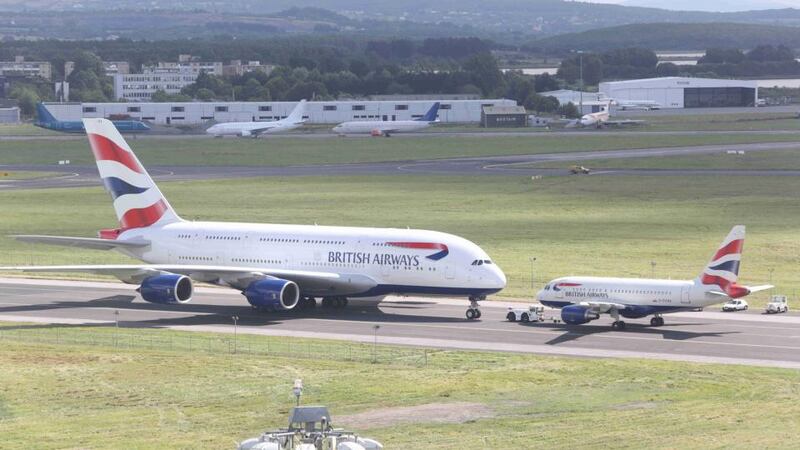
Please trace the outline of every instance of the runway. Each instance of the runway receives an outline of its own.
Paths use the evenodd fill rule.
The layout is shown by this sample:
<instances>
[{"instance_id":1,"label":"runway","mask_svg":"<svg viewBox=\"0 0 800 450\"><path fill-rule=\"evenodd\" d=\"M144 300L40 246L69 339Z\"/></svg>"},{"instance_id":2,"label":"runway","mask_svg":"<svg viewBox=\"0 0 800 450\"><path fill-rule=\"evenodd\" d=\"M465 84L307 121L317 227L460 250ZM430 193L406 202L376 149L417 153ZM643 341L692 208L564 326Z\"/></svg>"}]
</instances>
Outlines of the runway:
<instances>
[{"instance_id":1,"label":"runway","mask_svg":"<svg viewBox=\"0 0 800 450\"><path fill-rule=\"evenodd\" d=\"M505 320L507 302L483 302L483 319L469 322L464 317L466 300L387 297L380 305L369 301L355 301L345 310L318 308L312 311L279 313L260 313L253 311L237 291L199 287L192 303L179 305L156 305L143 302L134 291L135 286L107 283L14 279L0 279L0 320L7 321L96 326L113 326L117 317L121 327L171 328L194 331L234 332L230 316L239 316L238 332L243 333L373 342L374 325L380 325L378 339L379 343L456 349L502 351L582 357L617 357L749 365L800 369L800 316L793 313L771 316L752 311L748 313L695 312L667 315L665 327L651 328L646 320L630 320L626 332L612 331L607 317L583 326L570 326L548 322L533 324L510 323ZM550 310L549 316L558 315Z\"/></svg>"},{"instance_id":2,"label":"runway","mask_svg":"<svg viewBox=\"0 0 800 450\"><path fill-rule=\"evenodd\" d=\"M707 154L719 153L732 150L750 152L783 150L800 148L799 142L788 142L672 147L620 150L574 152L521 155L446 158L442 159L321 165L271 166L152 166L147 169L157 182L262 177L384 175L412 174L461 175L562 176L570 175L567 165L575 161L598 159L620 159ZM98 186L100 182L95 166L49 165L2 165L0 169L8 171L40 171L61 173L59 176L12 181L0 181L0 190L56 188ZM612 169L593 174L602 176L619 175L728 175L751 176L800 176L800 170L744 170L710 169L675 170L647 169ZM550 169L520 166L561 160L566 166L562 169Z\"/></svg>"}]
</instances>

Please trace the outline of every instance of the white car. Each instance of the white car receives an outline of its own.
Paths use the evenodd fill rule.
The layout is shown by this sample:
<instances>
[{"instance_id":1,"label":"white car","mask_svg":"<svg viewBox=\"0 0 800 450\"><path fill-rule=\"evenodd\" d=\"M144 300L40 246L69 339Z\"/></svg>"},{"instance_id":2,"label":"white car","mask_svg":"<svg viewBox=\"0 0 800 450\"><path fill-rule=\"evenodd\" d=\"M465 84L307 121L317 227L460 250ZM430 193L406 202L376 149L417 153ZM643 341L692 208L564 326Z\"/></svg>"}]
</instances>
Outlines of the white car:
<instances>
[{"instance_id":1,"label":"white car","mask_svg":"<svg viewBox=\"0 0 800 450\"><path fill-rule=\"evenodd\" d=\"M540 305L532 305L527 309L509 307L506 319L510 322L514 322L518 321L523 323L536 322L540 322L544 321L544 306Z\"/></svg>"},{"instance_id":2,"label":"white car","mask_svg":"<svg viewBox=\"0 0 800 450\"><path fill-rule=\"evenodd\" d=\"M739 299L733 299L722 305L722 311L726 312L739 311L743 311L748 309L748 304L745 300Z\"/></svg>"},{"instance_id":3,"label":"white car","mask_svg":"<svg viewBox=\"0 0 800 450\"><path fill-rule=\"evenodd\" d=\"M767 305L765 310L766 314L788 312L788 300L786 296L779 295L775 295L771 297L770 301Z\"/></svg>"}]
</instances>

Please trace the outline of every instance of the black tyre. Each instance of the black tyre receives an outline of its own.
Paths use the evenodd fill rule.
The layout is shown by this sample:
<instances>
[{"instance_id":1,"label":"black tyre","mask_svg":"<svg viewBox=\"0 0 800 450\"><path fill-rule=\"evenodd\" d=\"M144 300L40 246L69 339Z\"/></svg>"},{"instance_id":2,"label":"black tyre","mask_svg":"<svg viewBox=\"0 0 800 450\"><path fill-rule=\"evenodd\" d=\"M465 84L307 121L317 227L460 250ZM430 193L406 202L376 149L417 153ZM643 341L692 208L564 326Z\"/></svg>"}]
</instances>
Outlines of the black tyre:
<instances>
[{"instance_id":1,"label":"black tyre","mask_svg":"<svg viewBox=\"0 0 800 450\"><path fill-rule=\"evenodd\" d=\"M528 313L523 313L521 316L521 322L525 323L529 323L530 321L530 317Z\"/></svg>"},{"instance_id":2,"label":"black tyre","mask_svg":"<svg viewBox=\"0 0 800 450\"><path fill-rule=\"evenodd\" d=\"M516 316L514 312L509 312L506 317L509 322L515 322L516 320Z\"/></svg>"},{"instance_id":3,"label":"black tyre","mask_svg":"<svg viewBox=\"0 0 800 450\"><path fill-rule=\"evenodd\" d=\"M482 315L482 312L478 309L476 309L475 312L475 317L476 319L480 319Z\"/></svg>"},{"instance_id":4,"label":"black tyre","mask_svg":"<svg viewBox=\"0 0 800 450\"><path fill-rule=\"evenodd\" d=\"M473 309L468 309L465 314L466 318L469 320L474 320L475 318L475 310Z\"/></svg>"}]
</instances>

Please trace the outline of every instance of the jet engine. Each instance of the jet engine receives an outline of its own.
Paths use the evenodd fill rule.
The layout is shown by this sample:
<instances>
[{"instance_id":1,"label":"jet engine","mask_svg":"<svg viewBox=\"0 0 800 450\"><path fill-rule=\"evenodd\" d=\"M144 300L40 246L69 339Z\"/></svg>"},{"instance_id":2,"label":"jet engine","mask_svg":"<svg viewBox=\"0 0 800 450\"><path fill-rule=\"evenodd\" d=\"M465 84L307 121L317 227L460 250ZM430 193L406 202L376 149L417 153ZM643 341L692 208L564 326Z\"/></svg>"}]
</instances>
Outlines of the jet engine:
<instances>
[{"instance_id":1,"label":"jet engine","mask_svg":"<svg viewBox=\"0 0 800 450\"><path fill-rule=\"evenodd\" d=\"M240 132L240 136L243 137L252 137L252 133L251 132L246 130L243 130Z\"/></svg>"},{"instance_id":2,"label":"jet engine","mask_svg":"<svg viewBox=\"0 0 800 450\"><path fill-rule=\"evenodd\" d=\"M144 300L151 303L162 304L186 303L191 300L193 292L193 285L191 281L187 276L175 274L166 274L149 277L145 279L138 290Z\"/></svg>"},{"instance_id":3,"label":"jet engine","mask_svg":"<svg viewBox=\"0 0 800 450\"><path fill-rule=\"evenodd\" d=\"M300 296L300 290L297 284L291 281L277 278L267 278L252 282L242 293L253 307L277 310L291 310L298 304Z\"/></svg>"},{"instance_id":4,"label":"jet engine","mask_svg":"<svg viewBox=\"0 0 800 450\"><path fill-rule=\"evenodd\" d=\"M591 310L590 308L578 305L570 305L562 308L561 311L561 318L566 324L577 325L584 324L599 318L599 314Z\"/></svg>"}]
</instances>

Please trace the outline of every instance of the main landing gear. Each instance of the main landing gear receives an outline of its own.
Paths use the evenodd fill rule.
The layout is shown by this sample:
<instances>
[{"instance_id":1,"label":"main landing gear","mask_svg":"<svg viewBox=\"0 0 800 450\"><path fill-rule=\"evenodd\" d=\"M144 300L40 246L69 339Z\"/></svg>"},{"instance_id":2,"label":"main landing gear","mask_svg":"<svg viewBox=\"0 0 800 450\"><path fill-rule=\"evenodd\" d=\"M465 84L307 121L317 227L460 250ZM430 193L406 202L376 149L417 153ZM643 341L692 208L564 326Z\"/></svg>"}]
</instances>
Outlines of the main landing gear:
<instances>
[{"instance_id":1,"label":"main landing gear","mask_svg":"<svg viewBox=\"0 0 800 450\"><path fill-rule=\"evenodd\" d=\"M664 325L664 320L662 316L656 315L655 317L651 318L650 322L651 326L655 327L659 327Z\"/></svg>"},{"instance_id":2,"label":"main landing gear","mask_svg":"<svg viewBox=\"0 0 800 450\"><path fill-rule=\"evenodd\" d=\"M612 324L612 329L615 329L621 331L625 330L626 324L624 321L620 320L619 312L616 308L612 308L609 312L612 317L615 320Z\"/></svg>"},{"instance_id":3,"label":"main landing gear","mask_svg":"<svg viewBox=\"0 0 800 450\"><path fill-rule=\"evenodd\" d=\"M465 315L468 320L475 320L480 318L482 314L481 313L478 302L481 300L485 300L485 296L478 297L474 296L469 298L470 306L467 310Z\"/></svg>"},{"instance_id":4,"label":"main landing gear","mask_svg":"<svg viewBox=\"0 0 800 450\"><path fill-rule=\"evenodd\" d=\"M296 308L299 310L310 310L315 309L317 305L315 297L302 297L299 302Z\"/></svg>"},{"instance_id":5,"label":"main landing gear","mask_svg":"<svg viewBox=\"0 0 800 450\"><path fill-rule=\"evenodd\" d=\"M336 296L338 297L324 297L322 300L322 306L331 308L342 309L346 307L348 303L348 299L345 297Z\"/></svg>"}]
</instances>

